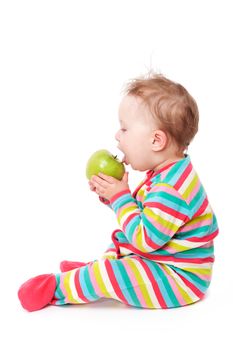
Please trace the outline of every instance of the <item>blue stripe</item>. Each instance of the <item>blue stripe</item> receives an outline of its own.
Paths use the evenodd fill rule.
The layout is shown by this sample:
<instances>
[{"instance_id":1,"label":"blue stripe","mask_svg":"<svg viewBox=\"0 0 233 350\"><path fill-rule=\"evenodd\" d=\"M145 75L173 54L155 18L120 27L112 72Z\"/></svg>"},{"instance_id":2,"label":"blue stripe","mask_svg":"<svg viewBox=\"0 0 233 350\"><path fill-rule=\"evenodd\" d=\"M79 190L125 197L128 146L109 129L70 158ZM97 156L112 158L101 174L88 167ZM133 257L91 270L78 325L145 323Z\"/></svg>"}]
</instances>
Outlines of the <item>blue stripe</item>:
<instances>
[{"instance_id":1,"label":"blue stripe","mask_svg":"<svg viewBox=\"0 0 233 350\"><path fill-rule=\"evenodd\" d=\"M145 200L145 204L146 206L146 202L153 201L159 203L160 203L181 213L187 216L191 215L188 207L185 201L178 198L174 196L174 200L178 201L178 203L176 203L164 197L168 194L165 192L155 192L153 193L149 193L146 198ZM152 210L157 210L158 212L158 209L151 207L149 208Z\"/></svg>"},{"instance_id":2,"label":"blue stripe","mask_svg":"<svg viewBox=\"0 0 233 350\"><path fill-rule=\"evenodd\" d=\"M171 171L169 171L167 175L163 181L170 184L170 185L174 186L174 184L176 184L178 180L184 172L189 165L190 161L190 157L188 155L186 158L176 163L171 169Z\"/></svg>"},{"instance_id":3,"label":"blue stripe","mask_svg":"<svg viewBox=\"0 0 233 350\"><path fill-rule=\"evenodd\" d=\"M57 285L55 292L55 298L59 299L56 301L56 305L62 305L66 304L65 300L65 296L62 291L60 287L60 278L61 274L60 273L56 274L55 273L56 281L56 287Z\"/></svg>"},{"instance_id":4,"label":"blue stripe","mask_svg":"<svg viewBox=\"0 0 233 350\"><path fill-rule=\"evenodd\" d=\"M99 299L99 295L98 297L92 288L91 295L87 286L88 283L88 287L91 283L91 282L89 278L88 266L84 266L82 267L81 267L79 271L80 271L79 275L80 285L82 289L84 296L91 301L95 301L95 300Z\"/></svg>"},{"instance_id":5,"label":"blue stripe","mask_svg":"<svg viewBox=\"0 0 233 350\"><path fill-rule=\"evenodd\" d=\"M164 276L163 278L167 280L167 284L170 285L170 284L167 279L168 278L164 275L163 271L160 270L159 267L158 263L154 263L148 260L144 259L143 261L147 264L150 269L152 273L154 278L156 281L158 285L162 295L168 307L174 307L174 304L171 299L168 292L168 289L166 288L164 283L160 276L160 275L162 272ZM174 294L175 299L176 299L175 295ZM175 294L173 292L171 293Z\"/></svg>"},{"instance_id":6,"label":"blue stripe","mask_svg":"<svg viewBox=\"0 0 233 350\"><path fill-rule=\"evenodd\" d=\"M170 266L172 269L176 271L176 272L184 277L195 286L204 294L209 286L210 282L201 279L193 273L179 269L179 268L172 266Z\"/></svg>"},{"instance_id":7,"label":"blue stripe","mask_svg":"<svg viewBox=\"0 0 233 350\"><path fill-rule=\"evenodd\" d=\"M112 267L118 284L122 293L126 299L129 304L132 305L139 307L141 307L141 305L134 290L132 286L126 270L123 264L120 260L110 260L110 263ZM125 281L122 276L121 272L119 268L123 269L124 271L125 276L127 276L129 280L129 285L126 285ZM132 298L128 290L129 289L130 289L131 293L134 297L134 301Z\"/></svg>"},{"instance_id":8,"label":"blue stripe","mask_svg":"<svg viewBox=\"0 0 233 350\"><path fill-rule=\"evenodd\" d=\"M117 199L117 200L112 203L112 207L115 212L116 212L123 206L128 203L131 203L136 205L136 201L132 196L132 195L128 193L124 195L123 195Z\"/></svg>"}]
</instances>

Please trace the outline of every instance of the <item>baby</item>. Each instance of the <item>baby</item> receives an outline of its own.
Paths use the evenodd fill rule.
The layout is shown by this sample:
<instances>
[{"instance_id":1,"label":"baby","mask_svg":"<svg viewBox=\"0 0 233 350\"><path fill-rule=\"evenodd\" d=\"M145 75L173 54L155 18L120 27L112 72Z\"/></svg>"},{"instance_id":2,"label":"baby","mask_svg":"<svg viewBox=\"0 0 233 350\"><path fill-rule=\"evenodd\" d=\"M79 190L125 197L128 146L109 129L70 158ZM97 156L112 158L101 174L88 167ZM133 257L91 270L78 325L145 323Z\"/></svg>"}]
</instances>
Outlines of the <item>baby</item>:
<instances>
[{"instance_id":1,"label":"baby","mask_svg":"<svg viewBox=\"0 0 233 350\"><path fill-rule=\"evenodd\" d=\"M125 163L130 165L134 170L146 171L146 176L132 194L129 188L127 172L121 181L101 173L93 177L89 183L91 190L96 192L102 202L109 206L114 211L120 227L111 234L112 242L102 258L86 263L63 261L61 265L61 273L40 275L29 280L20 287L18 294L22 306L29 311L39 310L49 304L56 305L90 303L102 298L111 298L131 306L145 308L171 308L191 304L203 298L210 284L214 257L213 239L218 235L218 225L202 184L192 165L190 156L186 154L187 148L197 132L198 128L199 114L196 102L183 86L172 81L159 74L151 72L149 75L132 80L126 86L124 95L119 108L119 116L120 128L116 134L119 149L123 152Z\"/></svg>"}]
</instances>

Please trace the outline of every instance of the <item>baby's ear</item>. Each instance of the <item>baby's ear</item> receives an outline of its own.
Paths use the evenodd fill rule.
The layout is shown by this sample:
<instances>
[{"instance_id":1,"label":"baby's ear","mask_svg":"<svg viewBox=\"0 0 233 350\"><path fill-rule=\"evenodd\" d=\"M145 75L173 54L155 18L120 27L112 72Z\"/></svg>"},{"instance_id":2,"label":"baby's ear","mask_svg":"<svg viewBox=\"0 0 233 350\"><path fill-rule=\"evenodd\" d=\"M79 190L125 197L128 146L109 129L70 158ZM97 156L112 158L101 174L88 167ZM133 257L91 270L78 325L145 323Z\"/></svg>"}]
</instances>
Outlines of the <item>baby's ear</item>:
<instances>
[{"instance_id":1,"label":"baby's ear","mask_svg":"<svg viewBox=\"0 0 233 350\"><path fill-rule=\"evenodd\" d=\"M156 151L161 151L166 147L168 140L168 138L165 132L161 130L155 130L153 133L151 138L151 142L152 150L158 152Z\"/></svg>"}]
</instances>

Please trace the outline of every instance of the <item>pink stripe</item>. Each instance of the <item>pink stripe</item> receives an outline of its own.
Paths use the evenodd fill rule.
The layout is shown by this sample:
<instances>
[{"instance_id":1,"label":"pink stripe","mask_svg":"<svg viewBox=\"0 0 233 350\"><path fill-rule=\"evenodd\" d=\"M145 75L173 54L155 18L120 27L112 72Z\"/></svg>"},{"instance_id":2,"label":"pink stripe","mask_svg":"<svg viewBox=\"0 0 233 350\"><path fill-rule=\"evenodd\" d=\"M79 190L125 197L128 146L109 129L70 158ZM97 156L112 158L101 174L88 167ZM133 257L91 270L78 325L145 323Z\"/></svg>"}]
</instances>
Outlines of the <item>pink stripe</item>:
<instances>
[{"instance_id":1,"label":"pink stripe","mask_svg":"<svg viewBox=\"0 0 233 350\"><path fill-rule=\"evenodd\" d=\"M143 193L142 195L137 194L136 197L137 201L139 201L143 203L145 195L144 197Z\"/></svg>"},{"instance_id":2,"label":"pink stripe","mask_svg":"<svg viewBox=\"0 0 233 350\"><path fill-rule=\"evenodd\" d=\"M121 212L127 208L131 207L135 207L135 209L131 209L129 212L132 213L135 211L137 211L138 215L140 212L140 210L139 210L137 205L133 202L133 203L131 202L126 204L122 207L120 207L117 213L118 218L121 214ZM128 211L127 213L128 215ZM125 213L124 215L126 215Z\"/></svg>"},{"instance_id":3,"label":"pink stripe","mask_svg":"<svg viewBox=\"0 0 233 350\"><path fill-rule=\"evenodd\" d=\"M180 188L186 180L187 178L190 174L192 170L192 165L193 164L189 163L186 168L183 172L174 186L178 191Z\"/></svg>"},{"instance_id":4,"label":"pink stripe","mask_svg":"<svg viewBox=\"0 0 233 350\"><path fill-rule=\"evenodd\" d=\"M131 268L127 263L127 259L123 259L121 260L128 274L131 281L131 283L138 298L142 306L147 308L148 307L145 301L144 300L141 290L139 288L138 283Z\"/></svg>"},{"instance_id":5,"label":"pink stripe","mask_svg":"<svg viewBox=\"0 0 233 350\"><path fill-rule=\"evenodd\" d=\"M144 232L140 234L144 237L144 238L146 245L153 249L154 250L158 250L156 249L160 248L160 245L157 244L153 241L152 240L149 236L146 231L145 226L141 226L143 231ZM138 230L136 229L132 237L132 245L136 247L137 247L137 244L136 239L138 234Z\"/></svg>"},{"instance_id":6,"label":"pink stripe","mask_svg":"<svg viewBox=\"0 0 233 350\"><path fill-rule=\"evenodd\" d=\"M212 274L211 273L207 275L201 274L202 273L197 273L194 271L192 271L192 273L199 277L201 279L205 281L208 281L208 283L211 279Z\"/></svg>"},{"instance_id":7,"label":"pink stripe","mask_svg":"<svg viewBox=\"0 0 233 350\"><path fill-rule=\"evenodd\" d=\"M114 202L115 201L122 196L124 196L126 194L131 194L130 190L129 189L125 189L127 190L124 190L118 193L111 198L110 198L109 202L110 200L110 204L113 204Z\"/></svg>"},{"instance_id":8,"label":"pink stripe","mask_svg":"<svg viewBox=\"0 0 233 350\"><path fill-rule=\"evenodd\" d=\"M180 199L182 199L181 195L180 194L177 190L172 187L168 187L163 185L162 183L161 185L157 185L154 187L153 188L150 192L150 194L163 191L164 192L165 192L174 196Z\"/></svg>"},{"instance_id":9,"label":"pink stripe","mask_svg":"<svg viewBox=\"0 0 233 350\"><path fill-rule=\"evenodd\" d=\"M187 247L185 250L185 247L182 251L182 248L179 248L179 250L174 249L176 248L169 247L170 242L172 242L172 240L168 242L168 244L163 247L164 250L172 254L179 252L182 252L186 250L192 249L191 247ZM209 242L207 244L201 245L201 248L208 248L212 246L213 245L213 241ZM181 241L176 244L180 244L182 247L182 242L186 241L184 240L179 240Z\"/></svg>"},{"instance_id":10,"label":"pink stripe","mask_svg":"<svg viewBox=\"0 0 233 350\"><path fill-rule=\"evenodd\" d=\"M68 300L67 292L65 288L64 281L64 279L67 274L67 272L63 273L61 273L60 278L60 288L62 292L65 297L65 302L68 303L69 303L69 298Z\"/></svg>"},{"instance_id":11,"label":"pink stripe","mask_svg":"<svg viewBox=\"0 0 233 350\"><path fill-rule=\"evenodd\" d=\"M163 267L161 264L160 267L163 271L167 277L174 293L176 296L178 300L181 305L187 304L187 303L184 299L179 290L174 280L174 279L173 275L172 278ZM178 281L177 283L179 284ZM183 289L182 286L181 288Z\"/></svg>"},{"instance_id":12,"label":"pink stripe","mask_svg":"<svg viewBox=\"0 0 233 350\"><path fill-rule=\"evenodd\" d=\"M161 175L161 180L162 182L170 171L171 170L169 167L168 169L162 172Z\"/></svg>"},{"instance_id":13,"label":"pink stripe","mask_svg":"<svg viewBox=\"0 0 233 350\"><path fill-rule=\"evenodd\" d=\"M203 219L202 221L198 221L197 223L191 225L187 225L183 226L184 227L180 229L179 232L190 232L188 231L201 227L208 225L209 227L212 222L212 219L211 218L209 219Z\"/></svg>"},{"instance_id":14,"label":"pink stripe","mask_svg":"<svg viewBox=\"0 0 233 350\"><path fill-rule=\"evenodd\" d=\"M95 291L98 296L103 296L103 297L105 296L101 291L96 280L96 278L94 274L94 271L93 266L95 263L94 261L94 263L90 263L88 266L88 270L90 278L91 281Z\"/></svg>"},{"instance_id":15,"label":"pink stripe","mask_svg":"<svg viewBox=\"0 0 233 350\"><path fill-rule=\"evenodd\" d=\"M169 227L166 227L161 224L153 219L151 217L147 216L148 221L159 231L166 235L170 237L174 235L177 232L172 231ZM172 227L174 224L169 222L169 223Z\"/></svg>"},{"instance_id":16,"label":"pink stripe","mask_svg":"<svg viewBox=\"0 0 233 350\"><path fill-rule=\"evenodd\" d=\"M165 251L170 253L173 254L178 253L176 252L181 252L180 248L179 250L174 249L176 248L169 247L169 242L167 247L166 244L163 248L164 251L165 249ZM186 248L189 249L191 248ZM183 253L183 250L182 251Z\"/></svg>"},{"instance_id":17,"label":"pink stripe","mask_svg":"<svg viewBox=\"0 0 233 350\"><path fill-rule=\"evenodd\" d=\"M198 180L197 184L196 185L192 191L187 199L188 204L190 203L195 196L199 190L201 185L200 181Z\"/></svg>"},{"instance_id":18,"label":"pink stripe","mask_svg":"<svg viewBox=\"0 0 233 350\"><path fill-rule=\"evenodd\" d=\"M182 200L183 202L183 199L180 193L173 187L169 187L165 186L162 183L161 185L157 185L151 189L150 194L154 193L161 192L161 191L169 194L177 198ZM144 205L146 205L146 201L145 200Z\"/></svg>"}]
</instances>

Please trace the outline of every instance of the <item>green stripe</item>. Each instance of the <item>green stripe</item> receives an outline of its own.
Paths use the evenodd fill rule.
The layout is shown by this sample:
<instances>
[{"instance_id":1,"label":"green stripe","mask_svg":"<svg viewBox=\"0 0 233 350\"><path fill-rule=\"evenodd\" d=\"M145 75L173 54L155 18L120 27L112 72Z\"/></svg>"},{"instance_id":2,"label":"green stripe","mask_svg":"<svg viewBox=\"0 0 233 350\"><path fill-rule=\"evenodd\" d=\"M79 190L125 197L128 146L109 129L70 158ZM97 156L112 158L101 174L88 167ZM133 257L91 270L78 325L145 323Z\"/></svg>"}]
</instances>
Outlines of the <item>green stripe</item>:
<instances>
[{"instance_id":1,"label":"green stripe","mask_svg":"<svg viewBox=\"0 0 233 350\"><path fill-rule=\"evenodd\" d=\"M185 207L183 208L188 209L188 206L184 200L177 197L173 195L167 193L167 192L161 190L158 192L153 192L149 193L146 197L146 201L152 200L156 200L158 197L169 201L175 204L180 207ZM164 190L164 187L163 188Z\"/></svg>"},{"instance_id":2,"label":"green stripe","mask_svg":"<svg viewBox=\"0 0 233 350\"><path fill-rule=\"evenodd\" d=\"M56 285L57 285L55 293L55 297L60 300L60 299L64 299L65 297L60 287L60 278L61 274L59 273L60 274L56 274Z\"/></svg>"},{"instance_id":3,"label":"green stripe","mask_svg":"<svg viewBox=\"0 0 233 350\"><path fill-rule=\"evenodd\" d=\"M214 252L214 248L213 246L209 248L198 248L188 249L188 250L176 253L175 256L179 258L183 258L187 257L190 258L192 257L201 258L213 256Z\"/></svg>"},{"instance_id":4,"label":"green stripe","mask_svg":"<svg viewBox=\"0 0 233 350\"><path fill-rule=\"evenodd\" d=\"M186 278L199 289L203 292L207 289L210 283L209 281L206 281L199 278L198 276L191 272L180 269L174 266L169 266L173 269L179 274L180 274ZM197 272L198 274L198 271Z\"/></svg>"},{"instance_id":5,"label":"green stripe","mask_svg":"<svg viewBox=\"0 0 233 350\"><path fill-rule=\"evenodd\" d=\"M190 207L191 209L195 208L195 209L199 209L200 208L196 208L198 201L203 197L203 201L205 199L206 195L202 187L201 187L195 196L190 203Z\"/></svg>"},{"instance_id":6,"label":"green stripe","mask_svg":"<svg viewBox=\"0 0 233 350\"><path fill-rule=\"evenodd\" d=\"M161 245L165 243L169 240L170 240L170 236L162 233L162 232L155 228L155 226L148 220L147 216L146 216L142 213L141 215L143 223L144 227L145 225L146 230L148 233L148 235L152 241L153 241L157 244ZM156 238L157 239L163 242L156 242Z\"/></svg>"},{"instance_id":7,"label":"green stripe","mask_svg":"<svg viewBox=\"0 0 233 350\"><path fill-rule=\"evenodd\" d=\"M155 268L159 276L163 282L169 296L174 306L175 307L181 306L180 305L180 304L176 297L176 296L173 291L166 275L161 268L158 267L158 265L154 265Z\"/></svg>"},{"instance_id":8,"label":"green stripe","mask_svg":"<svg viewBox=\"0 0 233 350\"><path fill-rule=\"evenodd\" d=\"M207 225L205 226L204 226L197 228L184 232L179 232L176 237L178 239L186 239L190 237L204 237L207 233L211 233L212 232L208 232L211 226Z\"/></svg>"},{"instance_id":9,"label":"green stripe","mask_svg":"<svg viewBox=\"0 0 233 350\"><path fill-rule=\"evenodd\" d=\"M88 266L84 266L86 267L83 267L83 276L86 284L86 288L87 288L89 293L93 298L98 299L99 299L99 296L97 296L91 282L88 269Z\"/></svg>"},{"instance_id":10,"label":"green stripe","mask_svg":"<svg viewBox=\"0 0 233 350\"><path fill-rule=\"evenodd\" d=\"M185 159L185 164L183 159L182 162L179 161L171 167L170 171L169 171L164 180L165 182L169 182L174 176L175 175L177 175L177 171L181 168L181 166L183 167L182 172L181 172L179 177L181 177L181 176L186 169L189 163L189 160Z\"/></svg>"},{"instance_id":11,"label":"green stripe","mask_svg":"<svg viewBox=\"0 0 233 350\"><path fill-rule=\"evenodd\" d=\"M123 264L123 263L121 264L117 264L117 266L120 272L122 279L123 279L127 289L127 291L130 295L135 306L141 307L141 304L135 292L129 277L125 268Z\"/></svg>"}]
</instances>

